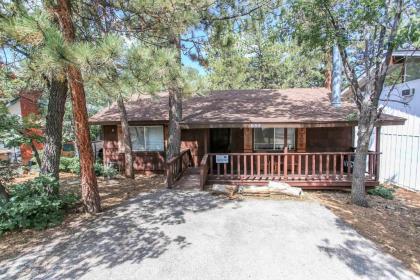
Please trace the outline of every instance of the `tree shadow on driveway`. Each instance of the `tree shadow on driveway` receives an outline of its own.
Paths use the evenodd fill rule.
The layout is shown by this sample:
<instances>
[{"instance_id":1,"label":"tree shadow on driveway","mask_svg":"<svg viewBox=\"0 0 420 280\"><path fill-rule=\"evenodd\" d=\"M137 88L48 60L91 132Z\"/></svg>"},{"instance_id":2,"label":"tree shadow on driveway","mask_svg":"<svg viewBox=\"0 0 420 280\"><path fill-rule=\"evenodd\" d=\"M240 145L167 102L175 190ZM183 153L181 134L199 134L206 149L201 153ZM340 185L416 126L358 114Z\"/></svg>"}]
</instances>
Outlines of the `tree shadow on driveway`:
<instances>
[{"instance_id":1,"label":"tree shadow on driveway","mask_svg":"<svg viewBox=\"0 0 420 280\"><path fill-rule=\"evenodd\" d=\"M109 268L125 263L140 263L147 258L157 258L165 252L170 245L182 249L190 245L184 236L170 237L162 227L185 223L185 213L190 212L202 212L220 207L229 202L229 200L202 192L166 190L161 190L151 193L145 194L130 200L120 206L99 215L92 221L84 223L76 234L62 237L61 239L48 241L41 245L31 249L17 257L0 263L0 279L74 279L79 278L86 274L92 267L103 266Z\"/></svg>"},{"instance_id":2,"label":"tree shadow on driveway","mask_svg":"<svg viewBox=\"0 0 420 280\"><path fill-rule=\"evenodd\" d=\"M406 270L401 262L394 258L380 251L373 242L363 238L353 229L341 220L337 218L335 223L337 228L341 231L341 234L345 239L338 243L326 238L322 240L320 245L318 245L318 249L332 259L337 259L348 267L357 275L361 278L374 279L399 279L416 280L417 278Z\"/></svg>"}]
</instances>

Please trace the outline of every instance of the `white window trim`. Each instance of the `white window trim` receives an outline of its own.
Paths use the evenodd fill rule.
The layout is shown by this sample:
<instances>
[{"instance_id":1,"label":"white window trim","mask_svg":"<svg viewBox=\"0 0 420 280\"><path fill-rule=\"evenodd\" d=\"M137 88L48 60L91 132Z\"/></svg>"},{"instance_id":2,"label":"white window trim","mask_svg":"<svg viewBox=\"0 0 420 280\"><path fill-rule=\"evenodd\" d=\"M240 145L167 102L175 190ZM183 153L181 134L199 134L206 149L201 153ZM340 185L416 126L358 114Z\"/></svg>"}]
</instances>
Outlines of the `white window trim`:
<instances>
[{"instance_id":1,"label":"white window trim","mask_svg":"<svg viewBox=\"0 0 420 280\"><path fill-rule=\"evenodd\" d=\"M129 126L129 128L143 128L144 132L143 130L144 144L146 148L147 146L147 139L145 131L145 128L151 127L152 128L160 127L162 129L162 133L163 139L162 138L163 147L162 145L163 149L161 150L136 150L134 149L131 151L136 152L164 152L165 150L165 145L164 126L162 125L139 125L135 126Z\"/></svg>"}]
</instances>

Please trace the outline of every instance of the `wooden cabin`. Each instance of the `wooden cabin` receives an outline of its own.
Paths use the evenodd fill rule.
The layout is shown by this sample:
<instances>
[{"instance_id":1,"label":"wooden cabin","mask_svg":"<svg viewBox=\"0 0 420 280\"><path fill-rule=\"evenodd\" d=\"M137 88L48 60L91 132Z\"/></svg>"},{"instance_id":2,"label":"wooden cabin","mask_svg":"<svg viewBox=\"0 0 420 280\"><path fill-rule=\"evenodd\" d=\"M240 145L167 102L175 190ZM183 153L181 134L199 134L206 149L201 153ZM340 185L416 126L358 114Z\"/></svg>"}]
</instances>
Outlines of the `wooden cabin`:
<instances>
[{"instance_id":1,"label":"wooden cabin","mask_svg":"<svg viewBox=\"0 0 420 280\"><path fill-rule=\"evenodd\" d=\"M184 98L181 137L183 150L190 150L192 165L201 167L203 185L206 181L217 182L263 183L272 179L286 181L292 185L310 188L332 188L350 186L351 180L352 164L354 157L354 128L357 124L355 105L348 101L343 100L340 107L333 107L330 102L330 91L324 88L294 88L278 90L231 90L211 92L204 96L196 96ZM134 167L136 172L143 173L163 172L168 166L165 156L168 136L168 97L165 92L152 97L136 97L126 102L126 106L135 158ZM114 104L90 118L90 124L102 125L104 138L104 163L114 163L124 170L124 156L118 107ZM377 185L380 156L379 144L375 150L369 153L366 173L367 185ZM400 125L404 123L404 119L388 115L382 115L376 126L378 130L385 125Z\"/></svg>"}]
</instances>

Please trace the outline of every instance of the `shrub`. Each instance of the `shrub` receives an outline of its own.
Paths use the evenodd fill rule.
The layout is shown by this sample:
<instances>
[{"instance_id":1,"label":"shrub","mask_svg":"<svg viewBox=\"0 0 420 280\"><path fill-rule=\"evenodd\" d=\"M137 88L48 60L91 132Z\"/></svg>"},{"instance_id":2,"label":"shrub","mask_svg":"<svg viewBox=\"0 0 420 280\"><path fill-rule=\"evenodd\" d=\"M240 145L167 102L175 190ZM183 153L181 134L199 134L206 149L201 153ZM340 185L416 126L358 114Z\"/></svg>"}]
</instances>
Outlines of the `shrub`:
<instances>
[{"instance_id":1,"label":"shrub","mask_svg":"<svg viewBox=\"0 0 420 280\"><path fill-rule=\"evenodd\" d=\"M114 178L117 174L118 173L117 170L111 167L105 166L102 164L98 162L96 162L94 166L96 176L103 176L109 178Z\"/></svg>"},{"instance_id":2,"label":"shrub","mask_svg":"<svg viewBox=\"0 0 420 280\"><path fill-rule=\"evenodd\" d=\"M64 217L65 210L75 205L79 198L74 193L63 194L59 194L59 186L58 181L51 177L45 176L41 176L31 181L24 182L10 187L10 199L6 202L0 203L0 234L6 231L29 228L41 229L57 225L61 223Z\"/></svg>"},{"instance_id":3,"label":"shrub","mask_svg":"<svg viewBox=\"0 0 420 280\"><path fill-rule=\"evenodd\" d=\"M71 158L62 157L60 160L60 171L73 173L78 174L80 174L80 163L79 158L75 157ZM117 174L118 172L114 168L105 166L102 164L98 162L94 163L94 168L96 176L104 176L110 178L114 178Z\"/></svg>"},{"instance_id":4,"label":"shrub","mask_svg":"<svg viewBox=\"0 0 420 280\"><path fill-rule=\"evenodd\" d=\"M392 200L394 198L394 194L395 190L390 188L387 188L382 185L378 186L373 189L368 190L368 192L369 194L378 196L382 197L386 199Z\"/></svg>"},{"instance_id":5,"label":"shrub","mask_svg":"<svg viewBox=\"0 0 420 280\"><path fill-rule=\"evenodd\" d=\"M78 157L61 157L60 160L60 167L59 165L60 171L73 173L78 174L80 174L80 162Z\"/></svg>"}]
</instances>

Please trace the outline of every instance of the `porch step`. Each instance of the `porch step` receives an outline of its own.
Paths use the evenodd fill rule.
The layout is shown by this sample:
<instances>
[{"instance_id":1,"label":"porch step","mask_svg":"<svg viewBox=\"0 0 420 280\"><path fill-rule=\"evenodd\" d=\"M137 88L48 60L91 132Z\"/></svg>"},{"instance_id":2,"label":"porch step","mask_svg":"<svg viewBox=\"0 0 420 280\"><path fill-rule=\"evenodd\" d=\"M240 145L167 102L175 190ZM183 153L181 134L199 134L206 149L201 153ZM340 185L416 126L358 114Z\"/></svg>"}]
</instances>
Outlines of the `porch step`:
<instances>
[{"instance_id":1,"label":"porch step","mask_svg":"<svg viewBox=\"0 0 420 280\"><path fill-rule=\"evenodd\" d=\"M173 188L180 189L200 189L200 168L196 167L189 167L178 181L174 184Z\"/></svg>"}]
</instances>

